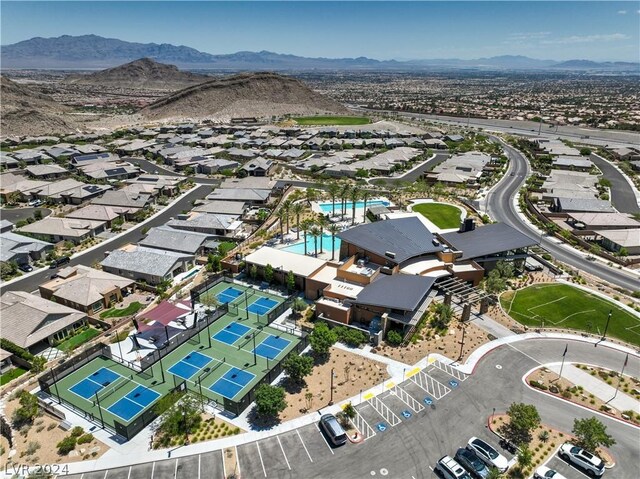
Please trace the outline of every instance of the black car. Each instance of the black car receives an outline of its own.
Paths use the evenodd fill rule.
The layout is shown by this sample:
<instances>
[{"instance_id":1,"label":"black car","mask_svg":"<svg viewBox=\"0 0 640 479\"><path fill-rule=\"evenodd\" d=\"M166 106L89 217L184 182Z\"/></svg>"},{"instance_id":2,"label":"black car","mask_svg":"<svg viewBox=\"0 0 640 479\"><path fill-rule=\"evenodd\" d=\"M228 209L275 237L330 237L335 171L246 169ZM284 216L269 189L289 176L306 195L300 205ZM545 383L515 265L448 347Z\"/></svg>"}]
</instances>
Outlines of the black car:
<instances>
[{"instance_id":1,"label":"black car","mask_svg":"<svg viewBox=\"0 0 640 479\"><path fill-rule=\"evenodd\" d=\"M473 451L463 448L459 448L455 455L455 460L467 470L474 477L478 479L485 479L489 474L489 469L479 457Z\"/></svg>"},{"instance_id":2,"label":"black car","mask_svg":"<svg viewBox=\"0 0 640 479\"><path fill-rule=\"evenodd\" d=\"M50 269L54 269L59 267L70 262L70 257L68 256L63 256L52 261L50 265Z\"/></svg>"},{"instance_id":3,"label":"black car","mask_svg":"<svg viewBox=\"0 0 640 479\"><path fill-rule=\"evenodd\" d=\"M23 264L18 265L18 269L19 269L24 272L29 272L33 271L33 267L27 263Z\"/></svg>"}]
</instances>

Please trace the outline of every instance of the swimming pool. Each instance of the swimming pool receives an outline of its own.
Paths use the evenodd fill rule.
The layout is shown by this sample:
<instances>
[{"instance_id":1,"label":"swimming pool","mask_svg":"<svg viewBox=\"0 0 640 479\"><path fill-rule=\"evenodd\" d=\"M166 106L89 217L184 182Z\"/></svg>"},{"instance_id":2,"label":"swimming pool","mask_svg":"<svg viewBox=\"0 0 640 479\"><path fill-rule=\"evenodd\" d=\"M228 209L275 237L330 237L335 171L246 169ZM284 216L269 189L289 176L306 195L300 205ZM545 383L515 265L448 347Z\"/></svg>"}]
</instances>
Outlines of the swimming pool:
<instances>
[{"instance_id":1,"label":"swimming pool","mask_svg":"<svg viewBox=\"0 0 640 479\"><path fill-rule=\"evenodd\" d=\"M323 203L318 203L318 207L320 208L323 213L333 213L333 204L330 202ZM391 205L389 201L381 200L371 200L366 203L368 207L371 206L378 206L380 205L387 206ZM335 211L339 214L342 203L340 201L336 201L335 206ZM349 201L346 204L347 214L351 213L353 203ZM364 201L360 201L356 202L356 208L364 209Z\"/></svg>"},{"instance_id":2,"label":"swimming pool","mask_svg":"<svg viewBox=\"0 0 640 479\"><path fill-rule=\"evenodd\" d=\"M321 243L323 252L331 252L332 244L332 236L330 235L323 234L321 239L319 236L317 239L318 252L320 252ZM283 250L304 255L305 251L304 241L282 248ZM315 240L311 235L307 235L307 253L315 252ZM335 240L335 251L339 251L341 242L340 238L336 237Z\"/></svg>"}]
</instances>

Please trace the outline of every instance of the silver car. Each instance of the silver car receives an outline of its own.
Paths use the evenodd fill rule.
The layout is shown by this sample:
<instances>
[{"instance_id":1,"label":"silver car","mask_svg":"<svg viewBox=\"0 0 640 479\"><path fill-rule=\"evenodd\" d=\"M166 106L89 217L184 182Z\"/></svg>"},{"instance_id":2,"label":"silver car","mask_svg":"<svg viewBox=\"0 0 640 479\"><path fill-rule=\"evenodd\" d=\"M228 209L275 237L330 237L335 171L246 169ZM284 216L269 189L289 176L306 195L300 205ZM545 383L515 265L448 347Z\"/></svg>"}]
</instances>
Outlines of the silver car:
<instances>
[{"instance_id":1,"label":"silver car","mask_svg":"<svg viewBox=\"0 0 640 479\"><path fill-rule=\"evenodd\" d=\"M510 462L493 447L484 441L476 437L473 437L468 441L467 448L471 450L486 464L491 467L494 467L503 472L507 470Z\"/></svg>"}]
</instances>

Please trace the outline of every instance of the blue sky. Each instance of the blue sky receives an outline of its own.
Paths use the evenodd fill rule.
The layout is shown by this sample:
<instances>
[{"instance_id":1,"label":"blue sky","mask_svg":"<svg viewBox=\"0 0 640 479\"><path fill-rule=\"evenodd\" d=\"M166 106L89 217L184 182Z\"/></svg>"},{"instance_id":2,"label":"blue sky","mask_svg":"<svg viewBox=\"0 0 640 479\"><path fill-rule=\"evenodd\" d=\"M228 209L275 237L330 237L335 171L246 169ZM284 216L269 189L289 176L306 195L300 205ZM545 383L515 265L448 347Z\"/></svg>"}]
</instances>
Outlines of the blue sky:
<instances>
[{"instance_id":1,"label":"blue sky","mask_svg":"<svg viewBox=\"0 0 640 479\"><path fill-rule=\"evenodd\" d=\"M508 54L558 60L575 59L640 61L640 2L580 2L568 1L528 2L524 1L504 2L364 2L101 2L90 1L76 2L26 2L2 1L1 43L5 45L37 36L96 34L128 41L166 43L189 46L210 53L231 53L244 50L256 51L263 50L307 56L344 57L364 56L380 59L459 58L467 59Z\"/></svg>"}]
</instances>

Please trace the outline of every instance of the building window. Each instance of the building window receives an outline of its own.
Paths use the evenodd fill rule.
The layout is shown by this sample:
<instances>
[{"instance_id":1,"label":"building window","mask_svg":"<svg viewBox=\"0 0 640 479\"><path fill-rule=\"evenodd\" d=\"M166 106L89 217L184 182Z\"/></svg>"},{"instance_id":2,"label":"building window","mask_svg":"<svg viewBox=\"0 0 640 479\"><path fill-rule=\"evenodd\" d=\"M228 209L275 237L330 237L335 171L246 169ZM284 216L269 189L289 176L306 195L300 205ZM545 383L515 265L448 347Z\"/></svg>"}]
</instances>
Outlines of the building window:
<instances>
[{"instance_id":1,"label":"building window","mask_svg":"<svg viewBox=\"0 0 640 479\"><path fill-rule=\"evenodd\" d=\"M101 311L103 309L104 305L102 301L98 301L91 305L91 309L92 309L94 313Z\"/></svg>"}]
</instances>

